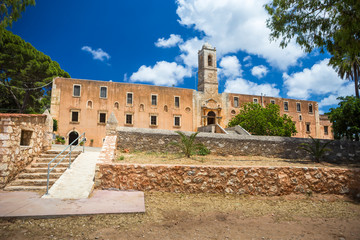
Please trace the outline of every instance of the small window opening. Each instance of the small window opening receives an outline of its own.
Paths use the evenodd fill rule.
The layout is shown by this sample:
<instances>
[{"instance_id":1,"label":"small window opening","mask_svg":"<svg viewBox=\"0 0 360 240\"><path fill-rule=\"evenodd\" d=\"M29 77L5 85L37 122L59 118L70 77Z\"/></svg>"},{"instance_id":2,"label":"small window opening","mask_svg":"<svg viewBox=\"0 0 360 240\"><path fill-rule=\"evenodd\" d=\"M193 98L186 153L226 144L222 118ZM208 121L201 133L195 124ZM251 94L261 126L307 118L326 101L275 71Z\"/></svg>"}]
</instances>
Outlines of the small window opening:
<instances>
[{"instance_id":1,"label":"small window opening","mask_svg":"<svg viewBox=\"0 0 360 240\"><path fill-rule=\"evenodd\" d=\"M180 106L180 97L176 96L174 101L176 102L174 103L176 108L179 108Z\"/></svg>"},{"instance_id":2,"label":"small window opening","mask_svg":"<svg viewBox=\"0 0 360 240\"><path fill-rule=\"evenodd\" d=\"M313 113L313 105L311 104L309 104L309 113Z\"/></svg>"},{"instance_id":3,"label":"small window opening","mask_svg":"<svg viewBox=\"0 0 360 240\"><path fill-rule=\"evenodd\" d=\"M328 135L328 126L324 126L324 135Z\"/></svg>"},{"instance_id":4,"label":"small window opening","mask_svg":"<svg viewBox=\"0 0 360 240\"><path fill-rule=\"evenodd\" d=\"M131 93L127 93L127 104L131 104L129 105L133 104L133 94Z\"/></svg>"},{"instance_id":5,"label":"small window opening","mask_svg":"<svg viewBox=\"0 0 360 240\"><path fill-rule=\"evenodd\" d=\"M119 109L119 103L117 102L114 103L114 108Z\"/></svg>"},{"instance_id":6,"label":"small window opening","mask_svg":"<svg viewBox=\"0 0 360 240\"><path fill-rule=\"evenodd\" d=\"M174 126L180 126L180 116L175 116L174 119Z\"/></svg>"},{"instance_id":7,"label":"small window opening","mask_svg":"<svg viewBox=\"0 0 360 240\"><path fill-rule=\"evenodd\" d=\"M71 114L71 122L79 122L79 112L77 111L72 111Z\"/></svg>"},{"instance_id":8,"label":"small window opening","mask_svg":"<svg viewBox=\"0 0 360 240\"><path fill-rule=\"evenodd\" d=\"M126 114L126 124L127 124L131 125L132 123L132 116L134 115L130 114Z\"/></svg>"},{"instance_id":9,"label":"small window opening","mask_svg":"<svg viewBox=\"0 0 360 240\"><path fill-rule=\"evenodd\" d=\"M301 104L300 103L296 103L296 106L297 112L301 112Z\"/></svg>"},{"instance_id":10,"label":"small window opening","mask_svg":"<svg viewBox=\"0 0 360 240\"><path fill-rule=\"evenodd\" d=\"M32 135L32 131L26 130L21 130L21 134L20 145L23 146L30 146L31 137Z\"/></svg>"},{"instance_id":11,"label":"small window opening","mask_svg":"<svg viewBox=\"0 0 360 240\"><path fill-rule=\"evenodd\" d=\"M76 97L80 97L81 90L81 86L79 85L73 85L73 96Z\"/></svg>"},{"instance_id":12,"label":"small window opening","mask_svg":"<svg viewBox=\"0 0 360 240\"><path fill-rule=\"evenodd\" d=\"M151 95L151 104L154 106L158 105L157 104L157 95Z\"/></svg>"},{"instance_id":13,"label":"small window opening","mask_svg":"<svg viewBox=\"0 0 360 240\"><path fill-rule=\"evenodd\" d=\"M212 66L213 65L212 60L212 55L208 55L208 66Z\"/></svg>"},{"instance_id":14,"label":"small window opening","mask_svg":"<svg viewBox=\"0 0 360 240\"><path fill-rule=\"evenodd\" d=\"M153 115L150 117L150 125L152 126L156 126L157 124L157 116Z\"/></svg>"},{"instance_id":15,"label":"small window opening","mask_svg":"<svg viewBox=\"0 0 360 240\"><path fill-rule=\"evenodd\" d=\"M239 107L239 98L238 97L234 97L234 107Z\"/></svg>"},{"instance_id":16,"label":"small window opening","mask_svg":"<svg viewBox=\"0 0 360 240\"><path fill-rule=\"evenodd\" d=\"M93 103L90 99L88 102L87 100L87 108L88 108L92 109L93 107Z\"/></svg>"},{"instance_id":17,"label":"small window opening","mask_svg":"<svg viewBox=\"0 0 360 240\"><path fill-rule=\"evenodd\" d=\"M106 113L100 113L99 116L99 123L106 123Z\"/></svg>"},{"instance_id":18,"label":"small window opening","mask_svg":"<svg viewBox=\"0 0 360 240\"><path fill-rule=\"evenodd\" d=\"M310 127L310 123L306 123L306 132L309 133L310 133L310 129L311 131Z\"/></svg>"},{"instance_id":19,"label":"small window opening","mask_svg":"<svg viewBox=\"0 0 360 240\"><path fill-rule=\"evenodd\" d=\"M284 102L284 111L288 111L288 102Z\"/></svg>"},{"instance_id":20,"label":"small window opening","mask_svg":"<svg viewBox=\"0 0 360 240\"><path fill-rule=\"evenodd\" d=\"M100 98L107 98L107 87L100 87Z\"/></svg>"}]
</instances>

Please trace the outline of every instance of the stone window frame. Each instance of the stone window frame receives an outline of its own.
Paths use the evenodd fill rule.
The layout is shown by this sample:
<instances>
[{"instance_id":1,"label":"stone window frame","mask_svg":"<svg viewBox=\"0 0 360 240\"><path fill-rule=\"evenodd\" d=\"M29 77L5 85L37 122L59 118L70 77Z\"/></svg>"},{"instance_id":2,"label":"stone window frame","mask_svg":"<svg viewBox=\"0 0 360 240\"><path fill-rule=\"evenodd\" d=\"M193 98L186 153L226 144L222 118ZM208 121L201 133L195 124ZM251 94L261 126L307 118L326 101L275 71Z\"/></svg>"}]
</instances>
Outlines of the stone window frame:
<instances>
[{"instance_id":1,"label":"stone window frame","mask_svg":"<svg viewBox=\"0 0 360 240\"><path fill-rule=\"evenodd\" d=\"M107 99L108 97L108 87L106 86L100 86L99 90L100 88L99 94L99 98L103 99ZM105 94L106 92L106 96L105 97L101 96L101 92L102 88L105 88L106 90Z\"/></svg>"},{"instance_id":2,"label":"stone window frame","mask_svg":"<svg viewBox=\"0 0 360 240\"><path fill-rule=\"evenodd\" d=\"M306 133L311 133L311 126L310 122L306 122Z\"/></svg>"},{"instance_id":3,"label":"stone window frame","mask_svg":"<svg viewBox=\"0 0 360 240\"><path fill-rule=\"evenodd\" d=\"M176 108L180 108L180 96L174 96L174 107ZM178 99L178 102L175 100Z\"/></svg>"},{"instance_id":4,"label":"stone window frame","mask_svg":"<svg viewBox=\"0 0 360 240\"><path fill-rule=\"evenodd\" d=\"M119 110L120 105L118 101L115 101L114 104L114 108L118 110Z\"/></svg>"},{"instance_id":5,"label":"stone window frame","mask_svg":"<svg viewBox=\"0 0 360 240\"><path fill-rule=\"evenodd\" d=\"M284 101L284 111L289 111L289 102L288 101Z\"/></svg>"},{"instance_id":6,"label":"stone window frame","mask_svg":"<svg viewBox=\"0 0 360 240\"><path fill-rule=\"evenodd\" d=\"M299 114L299 121L303 121L301 120L303 119L301 114Z\"/></svg>"},{"instance_id":7,"label":"stone window frame","mask_svg":"<svg viewBox=\"0 0 360 240\"><path fill-rule=\"evenodd\" d=\"M154 113L150 114L149 115L149 126L152 127L157 127L158 125L158 114L152 114ZM155 124L151 124L153 123L153 118L155 118Z\"/></svg>"},{"instance_id":8,"label":"stone window frame","mask_svg":"<svg viewBox=\"0 0 360 240\"><path fill-rule=\"evenodd\" d=\"M233 109L232 111L231 109L231 114L234 115L236 115L236 111Z\"/></svg>"},{"instance_id":9,"label":"stone window frame","mask_svg":"<svg viewBox=\"0 0 360 240\"><path fill-rule=\"evenodd\" d=\"M124 121L125 119L124 125L127 126L133 126L134 120L134 113L132 112L125 112L125 117ZM129 123L127 122L128 118L126 117L131 116L131 123Z\"/></svg>"},{"instance_id":10,"label":"stone window frame","mask_svg":"<svg viewBox=\"0 0 360 240\"><path fill-rule=\"evenodd\" d=\"M309 114L313 114L313 105L314 104L310 103L309 102L308 107ZM310 112L310 110L311 110L311 111Z\"/></svg>"},{"instance_id":11,"label":"stone window frame","mask_svg":"<svg viewBox=\"0 0 360 240\"><path fill-rule=\"evenodd\" d=\"M151 102L151 106L153 107L157 107L158 103L158 94L151 94L150 100ZM152 98L155 97L154 99Z\"/></svg>"},{"instance_id":12,"label":"stone window frame","mask_svg":"<svg viewBox=\"0 0 360 240\"><path fill-rule=\"evenodd\" d=\"M259 104L258 98L253 98L253 103L258 104Z\"/></svg>"},{"instance_id":13,"label":"stone window frame","mask_svg":"<svg viewBox=\"0 0 360 240\"><path fill-rule=\"evenodd\" d=\"M301 112L301 103L300 102L296 102L296 110L297 112Z\"/></svg>"},{"instance_id":14,"label":"stone window frame","mask_svg":"<svg viewBox=\"0 0 360 240\"><path fill-rule=\"evenodd\" d=\"M70 124L79 124L80 122L80 111L82 110L78 109L70 109ZM73 121L73 113L76 112L78 113L77 118L78 118L77 121Z\"/></svg>"},{"instance_id":15,"label":"stone window frame","mask_svg":"<svg viewBox=\"0 0 360 240\"><path fill-rule=\"evenodd\" d=\"M173 115L173 127L176 128L180 128L181 126L181 115L177 114ZM176 123L176 118L178 118L179 123L177 126Z\"/></svg>"},{"instance_id":16,"label":"stone window frame","mask_svg":"<svg viewBox=\"0 0 360 240\"><path fill-rule=\"evenodd\" d=\"M73 84L72 98L73 97L81 97L81 84ZM75 86L78 86L79 88L79 96L74 95L75 90Z\"/></svg>"},{"instance_id":17,"label":"stone window frame","mask_svg":"<svg viewBox=\"0 0 360 240\"><path fill-rule=\"evenodd\" d=\"M134 101L134 96L133 92L127 92L126 95L126 105L128 106L132 106ZM129 97L131 94L131 104L129 101Z\"/></svg>"},{"instance_id":18,"label":"stone window frame","mask_svg":"<svg viewBox=\"0 0 360 240\"><path fill-rule=\"evenodd\" d=\"M97 119L97 123L100 125L106 125L107 117L108 114L106 110L99 110L97 115L98 115ZM100 122L101 118L101 114L105 114L105 120L104 122Z\"/></svg>"},{"instance_id":19,"label":"stone window frame","mask_svg":"<svg viewBox=\"0 0 360 240\"><path fill-rule=\"evenodd\" d=\"M89 109L93 109L93 101L92 100L88 100L86 104L86 108ZM91 106L89 106L89 104L91 101Z\"/></svg>"},{"instance_id":20,"label":"stone window frame","mask_svg":"<svg viewBox=\"0 0 360 240\"><path fill-rule=\"evenodd\" d=\"M234 96L233 99L233 107L234 107L238 108L239 106L239 97L238 96Z\"/></svg>"},{"instance_id":21,"label":"stone window frame","mask_svg":"<svg viewBox=\"0 0 360 240\"><path fill-rule=\"evenodd\" d=\"M274 99L270 99L270 103L272 104L276 104L276 101Z\"/></svg>"},{"instance_id":22,"label":"stone window frame","mask_svg":"<svg viewBox=\"0 0 360 240\"><path fill-rule=\"evenodd\" d=\"M329 126L324 126L324 135L329 135L329 131L328 130Z\"/></svg>"}]
</instances>

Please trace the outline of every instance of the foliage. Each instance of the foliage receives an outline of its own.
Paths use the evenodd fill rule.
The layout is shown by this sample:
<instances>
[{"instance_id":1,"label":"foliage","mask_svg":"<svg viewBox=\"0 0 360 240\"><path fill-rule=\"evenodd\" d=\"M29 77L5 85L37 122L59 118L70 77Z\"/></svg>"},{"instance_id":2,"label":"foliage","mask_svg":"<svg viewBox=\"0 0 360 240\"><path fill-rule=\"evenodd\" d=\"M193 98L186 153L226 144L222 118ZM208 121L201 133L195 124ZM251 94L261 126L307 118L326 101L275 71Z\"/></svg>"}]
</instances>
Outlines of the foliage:
<instances>
[{"instance_id":1,"label":"foliage","mask_svg":"<svg viewBox=\"0 0 360 240\"><path fill-rule=\"evenodd\" d=\"M3 41L0 46L0 93L0 108L4 111L14 111L22 113L42 113L50 104L50 99L51 83L54 77L59 76L66 77L70 77L68 73L61 69L57 62L52 61L50 57L35 49L31 44L26 42L19 37L10 32L5 30L3 37Z\"/></svg>"},{"instance_id":2,"label":"foliage","mask_svg":"<svg viewBox=\"0 0 360 240\"><path fill-rule=\"evenodd\" d=\"M53 119L53 132L56 132L58 129L58 121L55 119Z\"/></svg>"},{"instance_id":3,"label":"foliage","mask_svg":"<svg viewBox=\"0 0 360 240\"><path fill-rule=\"evenodd\" d=\"M204 156L210 154L211 151L205 146L203 144L201 147L200 145L198 152L197 150L197 155L201 155Z\"/></svg>"},{"instance_id":4,"label":"foliage","mask_svg":"<svg viewBox=\"0 0 360 240\"><path fill-rule=\"evenodd\" d=\"M65 138L59 135L56 135L56 142L59 143L65 144Z\"/></svg>"},{"instance_id":5,"label":"foliage","mask_svg":"<svg viewBox=\"0 0 360 240\"><path fill-rule=\"evenodd\" d=\"M122 155L117 159L120 161L124 160L126 158Z\"/></svg>"},{"instance_id":6,"label":"foliage","mask_svg":"<svg viewBox=\"0 0 360 240\"><path fill-rule=\"evenodd\" d=\"M17 21L21 16L21 12L25 11L25 8L30 5L34 6L35 4L35 0L1 0L0 3L0 17L1 15L0 24L0 42L1 44L3 33L4 35L5 28L9 26L10 28L12 25L13 21Z\"/></svg>"},{"instance_id":7,"label":"foliage","mask_svg":"<svg viewBox=\"0 0 360 240\"><path fill-rule=\"evenodd\" d=\"M255 135L280 136L285 136L289 137L297 133L296 128L291 118L287 115L280 116L280 109L278 105L274 104L269 104L264 109L260 104L250 103L243 104L239 114L229 121L228 127L239 125L245 129L249 132Z\"/></svg>"},{"instance_id":8,"label":"foliage","mask_svg":"<svg viewBox=\"0 0 360 240\"><path fill-rule=\"evenodd\" d=\"M360 135L360 99L352 96L345 97L339 97L338 100L340 100L339 107L335 108L331 108L329 113L327 113L328 116L333 125L334 138L337 139L348 138L346 139L352 140L359 141Z\"/></svg>"},{"instance_id":9,"label":"foliage","mask_svg":"<svg viewBox=\"0 0 360 240\"><path fill-rule=\"evenodd\" d=\"M202 149L200 148L204 148L204 145L200 143L195 144L195 139L197 135L199 132L194 133L189 136L190 137L187 136L183 133L179 131L175 131L180 137L180 141L178 142L170 142L169 145L172 145L181 149L181 150L187 158L191 158L189 157L195 153L196 151Z\"/></svg>"},{"instance_id":10,"label":"foliage","mask_svg":"<svg viewBox=\"0 0 360 240\"><path fill-rule=\"evenodd\" d=\"M359 85L358 80L360 76L360 65L359 61L360 55L360 0L272 0L272 2L264 6L271 17L267 20L267 25L271 32L270 36L271 40L280 39L280 47L286 47L293 38L306 52L310 52L318 47L323 54L325 48L332 56L330 63L343 79L344 75L347 79L355 81L355 90L357 98L359 98Z\"/></svg>"},{"instance_id":11,"label":"foliage","mask_svg":"<svg viewBox=\"0 0 360 240\"><path fill-rule=\"evenodd\" d=\"M329 141L323 144L321 144L321 140L319 139L314 139L314 138L310 136L310 137L312 140L312 144L306 143L301 143L299 149L302 149L308 152L312 155L316 162L320 163L321 158L322 158L326 151L332 151L328 148L326 148L328 144L329 144L333 141Z\"/></svg>"}]
</instances>

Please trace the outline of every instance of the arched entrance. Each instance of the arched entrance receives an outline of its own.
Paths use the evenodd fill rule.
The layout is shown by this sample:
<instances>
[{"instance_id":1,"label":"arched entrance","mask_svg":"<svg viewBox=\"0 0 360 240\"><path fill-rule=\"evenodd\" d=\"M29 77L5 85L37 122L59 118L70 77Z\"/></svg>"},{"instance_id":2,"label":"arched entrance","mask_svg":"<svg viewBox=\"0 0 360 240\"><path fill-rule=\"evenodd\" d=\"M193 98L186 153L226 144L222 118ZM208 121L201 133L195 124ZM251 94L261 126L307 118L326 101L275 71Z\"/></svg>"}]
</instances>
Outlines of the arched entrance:
<instances>
[{"instance_id":1,"label":"arched entrance","mask_svg":"<svg viewBox=\"0 0 360 240\"><path fill-rule=\"evenodd\" d=\"M79 135L76 131L72 131L71 133L70 131L69 138L69 145L76 139L77 139ZM77 145L78 144L78 140L76 140L73 144L73 145Z\"/></svg>"},{"instance_id":2,"label":"arched entrance","mask_svg":"<svg viewBox=\"0 0 360 240\"><path fill-rule=\"evenodd\" d=\"M215 118L216 114L212 111L210 111L209 113L208 111L207 118L207 125L215 124Z\"/></svg>"}]
</instances>

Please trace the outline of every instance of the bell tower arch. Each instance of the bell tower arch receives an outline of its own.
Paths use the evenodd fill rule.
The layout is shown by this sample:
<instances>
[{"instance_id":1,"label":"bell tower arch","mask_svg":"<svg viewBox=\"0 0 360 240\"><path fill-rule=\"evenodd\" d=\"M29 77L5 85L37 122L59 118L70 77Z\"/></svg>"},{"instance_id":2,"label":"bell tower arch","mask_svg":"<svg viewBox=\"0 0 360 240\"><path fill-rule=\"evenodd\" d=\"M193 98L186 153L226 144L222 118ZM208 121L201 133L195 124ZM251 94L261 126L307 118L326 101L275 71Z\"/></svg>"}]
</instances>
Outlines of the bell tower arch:
<instances>
[{"instance_id":1,"label":"bell tower arch","mask_svg":"<svg viewBox=\"0 0 360 240\"><path fill-rule=\"evenodd\" d=\"M214 94L218 94L218 82L217 77L216 54L216 48L211 46L209 43L205 43L202 47L202 48L198 53L198 91L204 92L212 95Z\"/></svg>"}]
</instances>

